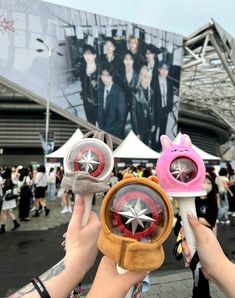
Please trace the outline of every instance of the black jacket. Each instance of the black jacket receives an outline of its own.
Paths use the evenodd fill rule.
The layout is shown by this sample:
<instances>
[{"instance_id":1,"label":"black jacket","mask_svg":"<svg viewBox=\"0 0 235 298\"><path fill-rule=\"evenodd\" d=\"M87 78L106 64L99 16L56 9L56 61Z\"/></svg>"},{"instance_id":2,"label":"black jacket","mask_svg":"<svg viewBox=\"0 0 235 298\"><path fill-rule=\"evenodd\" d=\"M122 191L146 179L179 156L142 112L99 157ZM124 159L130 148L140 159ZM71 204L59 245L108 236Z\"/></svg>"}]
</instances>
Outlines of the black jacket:
<instances>
[{"instance_id":1,"label":"black jacket","mask_svg":"<svg viewBox=\"0 0 235 298\"><path fill-rule=\"evenodd\" d=\"M154 113L155 108L154 107L154 103L152 90L150 90L149 98L146 98L146 94L143 88L140 85L133 94L132 105L131 114L131 118L132 128L135 134L140 135L141 140L146 140L145 144L147 140L147 135L149 134L152 127L155 116Z\"/></svg>"},{"instance_id":2,"label":"black jacket","mask_svg":"<svg viewBox=\"0 0 235 298\"><path fill-rule=\"evenodd\" d=\"M161 115L163 111L162 104L162 97L161 90L158 77L155 83L154 94L155 99L156 103L155 108L156 121L158 121L160 119L160 115ZM167 79L167 105L164 109L165 116L169 116L167 115L172 111L173 107L173 87L172 80L168 78Z\"/></svg>"},{"instance_id":3,"label":"black jacket","mask_svg":"<svg viewBox=\"0 0 235 298\"><path fill-rule=\"evenodd\" d=\"M99 87L98 98L98 124L101 129L113 135L118 137L123 138L125 124L126 110L125 96L121 88L120 88L114 81L109 94L106 99L106 105L105 110L103 106L104 104L104 92L105 88L103 83L101 82Z\"/></svg>"}]
</instances>

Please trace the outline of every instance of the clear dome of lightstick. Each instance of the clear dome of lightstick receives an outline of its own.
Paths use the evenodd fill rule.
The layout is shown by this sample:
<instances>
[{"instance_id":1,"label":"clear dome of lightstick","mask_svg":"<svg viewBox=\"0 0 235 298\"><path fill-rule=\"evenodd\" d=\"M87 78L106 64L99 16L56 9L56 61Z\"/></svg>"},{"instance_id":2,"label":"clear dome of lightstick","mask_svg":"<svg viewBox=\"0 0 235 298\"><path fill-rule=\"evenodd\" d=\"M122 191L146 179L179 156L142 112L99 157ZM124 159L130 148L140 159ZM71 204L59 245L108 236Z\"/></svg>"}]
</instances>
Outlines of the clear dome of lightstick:
<instances>
[{"instance_id":1,"label":"clear dome of lightstick","mask_svg":"<svg viewBox=\"0 0 235 298\"><path fill-rule=\"evenodd\" d=\"M110 229L117 235L132 238L142 242L149 242L151 239L159 237L163 232L167 222L166 207L161 195L155 190L147 186L139 184L130 184L122 187L114 193L106 208L109 210L109 219L107 223Z\"/></svg>"},{"instance_id":2,"label":"clear dome of lightstick","mask_svg":"<svg viewBox=\"0 0 235 298\"><path fill-rule=\"evenodd\" d=\"M173 177L177 180L181 182L186 183L192 180L196 177L198 172L198 168L195 162L188 158L183 157L179 157L175 159L174 159L171 164L170 167L170 172Z\"/></svg>"},{"instance_id":3,"label":"clear dome of lightstick","mask_svg":"<svg viewBox=\"0 0 235 298\"><path fill-rule=\"evenodd\" d=\"M112 152L108 146L100 140L93 138L86 138L81 140L77 143L72 146L66 153L64 159L64 167L66 173L77 172L84 172L89 174L94 177L104 179L110 174L113 168L113 161Z\"/></svg>"}]
</instances>

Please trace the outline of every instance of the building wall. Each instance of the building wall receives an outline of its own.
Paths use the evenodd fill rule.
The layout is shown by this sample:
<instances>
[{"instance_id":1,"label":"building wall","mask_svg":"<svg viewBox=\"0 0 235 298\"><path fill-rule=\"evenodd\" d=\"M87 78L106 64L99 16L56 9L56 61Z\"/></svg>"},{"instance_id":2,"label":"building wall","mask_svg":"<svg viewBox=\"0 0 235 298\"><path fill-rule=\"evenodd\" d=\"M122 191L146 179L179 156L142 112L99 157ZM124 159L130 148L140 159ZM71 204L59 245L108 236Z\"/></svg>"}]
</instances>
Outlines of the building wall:
<instances>
[{"instance_id":1,"label":"building wall","mask_svg":"<svg viewBox=\"0 0 235 298\"><path fill-rule=\"evenodd\" d=\"M45 131L45 107L39 105L27 99L5 98L0 98L0 166L11 165L27 165L33 162L43 163L43 152L40 140L39 133ZM198 111L192 110L185 105L181 105L179 116L179 130L183 133L189 134L194 144L205 151L214 155L221 156L219 147L229 139L229 134L228 127L210 115L204 115ZM55 148L56 149L63 145L71 136L79 125L59 115L51 112L50 117L49 130L54 132ZM85 133L88 128L78 127Z\"/></svg>"},{"instance_id":2,"label":"building wall","mask_svg":"<svg viewBox=\"0 0 235 298\"><path fill-rule=\"evenodd\" d=\"M41 163L43 162L43 153L39 132L45 132L45 108L29 101L25 99L20 101L7 100L0 99L0 165L9 165L18 164L27 165L31 162L35 161ZM50 113L49 131L54 132L55 149L56 149L63 145L71 136L77 128L77 124L74 123L54 113Z\"/></svg>"}]
</instances>

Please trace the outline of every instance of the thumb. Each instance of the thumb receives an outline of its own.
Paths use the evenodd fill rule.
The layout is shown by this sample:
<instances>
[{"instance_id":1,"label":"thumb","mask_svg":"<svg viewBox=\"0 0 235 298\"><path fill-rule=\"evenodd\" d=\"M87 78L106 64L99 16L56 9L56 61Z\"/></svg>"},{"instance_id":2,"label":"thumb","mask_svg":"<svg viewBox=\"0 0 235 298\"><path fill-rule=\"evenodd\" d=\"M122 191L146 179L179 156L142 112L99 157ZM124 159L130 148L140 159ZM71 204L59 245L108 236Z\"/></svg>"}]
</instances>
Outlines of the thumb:
<instances>
[{"instance_id":1,"label":"thumb","mask_svg":"<svg viewBox=\"0 0 235 298\"><path fill-rule=\"evenodd\" d=\"M82 197L77 195L72 216L69 225L69 227L73 227L75 230L76 231L82 227L82 219L84 212L85 206L84 201Z\"/></svg>"},{"instance_id":2,"label":"thumb","mask_svg":"<svg viewBox=\"0 0 235 298\"><path fill-rule=\"evenodd\" d=\"M191 214L188 214L188 220L191 227L195 236L196 240L196 242L197 242L201 241L204 234L205 229L206 229L193 214L189 213Z\"/></svg>"}]
</instances>

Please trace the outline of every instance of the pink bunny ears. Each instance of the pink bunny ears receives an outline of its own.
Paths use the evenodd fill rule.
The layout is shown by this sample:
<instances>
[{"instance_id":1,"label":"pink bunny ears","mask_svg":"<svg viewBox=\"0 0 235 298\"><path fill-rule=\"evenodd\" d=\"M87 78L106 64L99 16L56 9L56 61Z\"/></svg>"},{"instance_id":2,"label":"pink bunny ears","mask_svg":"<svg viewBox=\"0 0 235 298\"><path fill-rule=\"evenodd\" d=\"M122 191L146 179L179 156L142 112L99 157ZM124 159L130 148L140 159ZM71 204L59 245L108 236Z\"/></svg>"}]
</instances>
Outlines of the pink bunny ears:
<instances>
[{"instance_id":1,"label":"pink bunny ears","mask_svg":"<svg viewBox=\"0 0 235 298\"><path fill-rule=\"evenodd\" d=\"M162 146L163 150L169 149L170 148L176 146L176 144L173 143L166 135L162 135L160 138L160 139ZM186 134L180 134L180 141L178 145L177 143L178 147L179 145L183 146L187 146L192 147L192 143L190 137Z\"/></svg>"}]
</instances>

